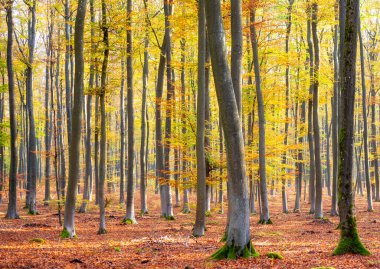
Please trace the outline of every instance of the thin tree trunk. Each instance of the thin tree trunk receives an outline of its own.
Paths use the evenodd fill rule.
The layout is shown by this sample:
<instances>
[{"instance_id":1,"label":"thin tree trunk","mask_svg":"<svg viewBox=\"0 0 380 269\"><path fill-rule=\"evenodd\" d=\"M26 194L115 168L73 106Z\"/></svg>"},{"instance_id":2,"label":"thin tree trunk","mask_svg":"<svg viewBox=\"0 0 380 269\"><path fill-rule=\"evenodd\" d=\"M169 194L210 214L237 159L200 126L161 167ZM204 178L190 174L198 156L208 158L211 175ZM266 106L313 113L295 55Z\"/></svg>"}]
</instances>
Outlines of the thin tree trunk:
<instances>
[{"instance_id":1,"label":"thin tree trunk","mask_svg":"<svg viewBox=\"0 0 380 269\"><path fill-rule=\"evenodd\" d=\"M8 81L9 103L10 133L11 131L10 152L10 161L9 184L9 201L6 216L6 218L11 219L18 219L19 217L17 211L17 150L16 146L17 136L17 126L15 109L14 78L13 55L13 33L14 29L13 16L13 1L8 1L6 8L7 32L7 63Z\"/></svg>"},{"instance_id":2,"label":"thin tree trunk","mask_svg":"<svg viewBox=\"0 0 380 269\"><path fill-rule=\"evenodd\" d=\"M197 122L196 145L197 169L197 194L196 217L193 234L196 238L204 235L205 229L206 198L206 174L205 147L205 74L206 41L205 7L204 0L200 0L198 8L198 81L197 110Z\"/></svg>"},{"instance_id":3,"label":"thin tree trunk","mask_svg":"<svg viewBox=\"0 0 380 269\"><path fill-rule=\"evenodd\" d=\"M364 48L362 38L360 22L360 16L359 19L358 32L359 38L360 54L361 76L362 98L362 104L363 126L363 134L364 156L364 172L367 190L367 211L373 211L372 199L371 188L370 176L369 167L369 159L368 138L368 134L367 111L367 96L365 80L365 73L364 52ZM371 130L376 132L376 127ZM375 144L376 146L376 141L374 140ZM374 104L372 107L375 108ZM374 116L374 111L372 113Z\"/></svg>"},{"instance_id":4,"label":"thin tree trunk","mask_svg":"<svg viewBox=\"0 0 380 269\"><path fill-rule=\"evenodd\" d=\"M255 78L256 91L258 106L259 130L259 162L260 192L261 206L260 223L265 224L269 224L271 223L269 211L268 198L266 176L266 158L265 127L266 123L265 118L264 104L264 100L261 87L261 80L259 59L258 46L258 41L256 32L255 21L255 10L256 8L253 0L251 1L252 5L250 13L251 31L251 40L253 55L253 59Z\"/></svg>"},{"instance_id":5,"label":"thin tree trunk","mask_svg":"<svg viewBox=\"0 0 380 269\"><path fill-rule=\"evenodd\" d=\"M77 188L77 184L80 174L80 151L82 110L83 102L83 93L84 63L84 55L83 51L84 45L83 39L86 10L86 0L79 0L78 2L77 15L75 23L75 35L74 39L75 55L75 69L73 113L75 116L72 122L72 142L69 148L69 178L65 206L64 225L64 229L61 235L63 237L67 237L72 238L76 236L75 229L75 207Z\"/></svg>"}]
</instances>

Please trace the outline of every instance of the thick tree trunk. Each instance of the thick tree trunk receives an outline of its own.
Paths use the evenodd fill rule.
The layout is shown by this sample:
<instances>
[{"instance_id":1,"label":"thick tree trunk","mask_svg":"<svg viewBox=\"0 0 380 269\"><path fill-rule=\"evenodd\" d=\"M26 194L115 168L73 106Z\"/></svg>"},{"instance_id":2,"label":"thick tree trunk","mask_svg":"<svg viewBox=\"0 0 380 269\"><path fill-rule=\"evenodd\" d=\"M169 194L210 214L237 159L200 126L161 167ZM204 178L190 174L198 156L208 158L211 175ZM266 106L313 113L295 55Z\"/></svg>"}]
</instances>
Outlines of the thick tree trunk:
<instances>
[{"instance_id":1,"label":"thick tree trunk","mask_svg":"<svg viewBox=\"0 0 380 269\"><path fill-rule=\"evenodd\" d=\"M16 146L17 136L17 126L15 109L14 78L13 55L13 33L14 29L13 16L13 1L8 1L6 8L7 32L7 63L8 81L9 103L10 133L11 134L10 149L10 161L9 184L9 200L6 218L11 219L15 219L19 218L17 211L17 150Z\"/></svg>"},{"instance_id":2,"label":"thick tree trunk","mask_svg":"<svg viewBox=\"0 0 380 269\"><path fill-rule=\"evenodd\" d=\"M83 94L84 62L84 55L83 51L84 45L83 39L84 33L84 27L86 11L86 0L79 0L78 2L77 15L75 23L75 34L74 38L75 56L75 69L73 113L75 116L72 120L72 142L69 148L69 178L65 206L64 225L64 229L61 235L63 237L67 237L71 238L76 236L75 231L75 224L74 220L75 216L75 207L77 188L77 184L80 174L80 148L82 120Z\"/></svg>"},{"instance_id":3,"label":"thick tree trunk","mask_svg":"<svg viewBox=\"0 0 380 269\"><path fill-rule=\"evenodd\" d=\"M340 163L338 173L339 210L341 235L340 241L337 247L334 251L334 255L339 255L347 253L351 253L365 255L370 255L369 251L364 247L360 241L356 226L356 220L355 216L352 186L353 149L354 135L354 114L355 92L356 65L357 42L359 18L359 0L347 0L344 33L344 40L342 57L341 61L342 65L341 102L341 112L339 136L339 159Z\"/></svg>"},{"instance_id":4,"label":"thick tree trunk","mask_svg":"<svg viewBox=\"0 0 380 269\"><path fill-rule=\"evenodd\" d=\"M251 1L252 5L250 13L251 31L251 40L253 55L253 59L255 78L256 91L258 106L259 130L259 160L260 192L261 206L260 223L265 224L269 224L271 223L269 211L268 196L267 190L266 173L266 157L265 130L266 120L265 122L264 100L262 91L261 86L261 80L259 58L258 47L258 43L255 24L255 5L253 0Z\"/></svg>"},{"instance_id":5,"label":"thick tree trunk","mask_svg":"<svg viewBox=\"0 0 380 269\"><path fill-rule=\"evenodd\" d=\"M251 244L250 237L248 184L247 183L244 153L244 144L240 118L231 76L226 55L225 35L223 25L220 2L219 0L210 0L206 2L206 11L208 34L214 78L219 106L221 113L223 128L226 140L227 150L228 176L230 184L229 193L229 209L230 215L228 227L226 244L212 256L213 259L236 258L241 256L245 257L249 257L257 255Z\"/></svg>"}]
</instances>

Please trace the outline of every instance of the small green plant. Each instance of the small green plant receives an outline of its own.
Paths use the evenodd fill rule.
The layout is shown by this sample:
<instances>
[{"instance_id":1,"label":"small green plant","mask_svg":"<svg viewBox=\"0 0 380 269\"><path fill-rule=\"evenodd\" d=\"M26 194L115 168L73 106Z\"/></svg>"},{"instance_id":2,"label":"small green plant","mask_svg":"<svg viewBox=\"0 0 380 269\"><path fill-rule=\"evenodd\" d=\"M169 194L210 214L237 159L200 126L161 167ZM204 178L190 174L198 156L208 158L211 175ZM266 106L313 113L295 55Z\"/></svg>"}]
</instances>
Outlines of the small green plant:
<instances>
[{"instance_id":1,"label":"small green plant","mask_svg":"<svg viewBox=\"0 0 380 269\"><path fill-rule=\"evenodd\" d=\"M206 217L211 217L212 216L210 211L206 211L205 214Z\"/></svg>"},{"instance_id":2,"label":"small green plant","mask_svg":"<svg viewBox=\"0 0 380 269\"><path fill-rule=\"evenodd\" d=\"M44 244L45 242L45 240L41 238L33 238L32 240L31 238L29 242L32 243L37 243Z\"/></svg>"},{"instance_id":3,"label":"small green plant","mask_svg":"<svg viewBox=\"0 0 380 269\"><path fill-rule=\"evenodd\" d=\"M121 248L119 247L114 247L114 250L117 252L121 252Z\"/></svg>"},{"instance_id":4,"label":"small green plant","mask_svg":"<svg viewBox=\"0 0 380 269\"><path fill-rule=\"evenodd\" d=\"M282 260L283 258L284 257L280 254L276 252L270 252L266 254L267 257L271 259L278 259Z\"/></svg>"}]
</instances>

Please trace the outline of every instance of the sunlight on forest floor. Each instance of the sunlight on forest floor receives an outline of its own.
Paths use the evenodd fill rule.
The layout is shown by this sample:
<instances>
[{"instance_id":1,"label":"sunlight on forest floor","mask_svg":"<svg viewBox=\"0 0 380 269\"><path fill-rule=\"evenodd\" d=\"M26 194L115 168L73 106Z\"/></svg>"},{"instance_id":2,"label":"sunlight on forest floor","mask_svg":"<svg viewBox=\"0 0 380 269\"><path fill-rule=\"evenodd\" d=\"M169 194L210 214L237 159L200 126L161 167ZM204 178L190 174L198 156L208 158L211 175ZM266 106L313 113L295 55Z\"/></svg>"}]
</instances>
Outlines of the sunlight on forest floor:
<instances>
[{"instance_id":1,"label":"sunlight on forest floor","mask_svg":"<svg viewBox=\"0 0 380 269\"><path fill-rule=\"evenodd\" d=\"M54 207L39 206L40 215L34 216L27 215L25 210L19 209L21 220L4 220L5 205L0 205L0 268L303 268L327 267L342 268L380 268L380 203L375 203L376 212L366 213L365 197L357 197L357 215L359 232L363 242L373 254L368 257L348 255L337 257L331 255L339 239L339 231L335 229L339 221L338 217L330 217L327 211L330 204L330 198L324 197L325 217L329 218L330 222L313 222L313 216L308 214L308 203L302 203L302 213L281 214L281 196L270 197L271 214L274 225L258 225L258 215L251 216L252 243L261 255L255 259L240 259L236 261L209 261L208 257L221 246L220 240L225 226L226 214L218 214L218 210L213 210L206 223L207 229L205 237L195 238L191 236L192 227L195 217L195 210L190 214L180 214L181 208L175 208L176 221L169 221L159 218L159 196L151 197L149 204L150 216L136 216L138 225L121 225L125 210L115 203L107 207L107 235L97 235L98 223L98 214L97 207L92 205L88 214L76 214L76 228L79 239L69 240L60 239L59 234L61 230ZM267 252L277 252L284 256L284 260L273 260L266 257ZM41 237L45 242L41 243L29 241ZM293 203L294 195L290 194L289 205ZM138 196L135 204L140 205Z\"/></svg>"}]
</instances>

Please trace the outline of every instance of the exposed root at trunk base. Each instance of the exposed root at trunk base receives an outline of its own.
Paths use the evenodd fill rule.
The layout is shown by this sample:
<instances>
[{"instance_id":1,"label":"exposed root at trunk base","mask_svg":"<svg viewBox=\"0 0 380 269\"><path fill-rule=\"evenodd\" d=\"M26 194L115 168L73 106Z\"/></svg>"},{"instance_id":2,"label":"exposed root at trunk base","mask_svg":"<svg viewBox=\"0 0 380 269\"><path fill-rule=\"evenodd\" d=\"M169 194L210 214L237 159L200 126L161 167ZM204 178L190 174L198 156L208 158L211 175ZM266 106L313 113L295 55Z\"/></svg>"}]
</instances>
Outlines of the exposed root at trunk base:
<instances>
[{"instance_id":1,"label":"exposed root at trunk base","mask_svg":"<svg viewBox=\"0 0 380 269\"><path fill-rule=\"evenodd\" d=\"M259 254L254 248L251 242L251 240L243 249L240 247L233 246L229 246L226 244L218 250L218 251L211 255L210 259L213 260L232 259L236 259L240 257L245 258L254 258L259 256Z\"/></svg>"},{"instance_id":2,"label":"exposed root at trunk base","mask_svg":"<svg viewBox=\"0 0 380 269\"><path fill-rule=\"evenodd\" d=\"M270 219L266 220L264 219L260 219L259 224L265 224L263 225L267 224L269 225L273 224L272 220Z\"/></svg>"},{"instance_id":3,"label":"exposed root at trunk base","mask_svg":"<svg viewBox=\"0 0 380 269\"><path fill-rule=\"evenodd\" d=\"M348 253L357 254L365 256L367 256L371 254L364 246L361 242L357 232L355 232L352 237L344 237L346 236L341 237L338 245L336 249L334 250L333 255L342 255Z\"/></svg>"},{"instance_id":4,"label":"exposed root at trunk base","mask_svg":"<svg viewBox=\"0 0 380 269\"><path fill-rule=\"evenodd\" d=\"M97 235L98 234L99 235L108 233L107 232L105 228L99 228Z\"/></svg>"}]
</instances>

